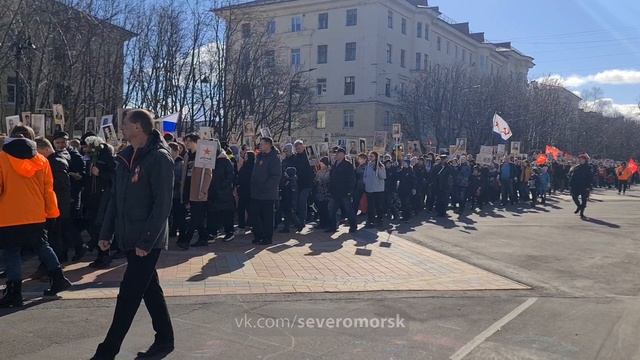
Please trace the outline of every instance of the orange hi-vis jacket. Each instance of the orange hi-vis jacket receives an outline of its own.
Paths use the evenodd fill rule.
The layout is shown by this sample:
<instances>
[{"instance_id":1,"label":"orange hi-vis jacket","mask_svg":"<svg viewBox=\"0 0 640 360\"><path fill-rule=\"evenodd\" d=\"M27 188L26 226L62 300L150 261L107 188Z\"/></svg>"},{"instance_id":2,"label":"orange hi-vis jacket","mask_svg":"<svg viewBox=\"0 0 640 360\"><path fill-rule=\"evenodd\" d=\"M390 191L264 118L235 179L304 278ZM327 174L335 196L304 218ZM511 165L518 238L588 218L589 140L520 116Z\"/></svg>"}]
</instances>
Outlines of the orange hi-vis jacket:
<instances>
[{"instance_id":1,"label":"orange hi-vis jacket","mask_svg":"<svg viewBox=\"0 0 640 360\"><path fill-rule=\"evenodd\" d=\"M48 160L42 155L35 153L35 143L25 139L16 139L12 141L24 143L33 148L34 153L32 158L21 158L10 155L6 150L7 144L0 153L0 227L6 227L22 225L44 223L49 218L56 218L60 216L56 196L53 189L53 176Z\"/></svg>"},{"instance_id":2,"label":"orange hi-vis jacket","mask_svg":"<svg viewBox=\"0 0 640 360\"><path fill-rule=\"evenodd\" d=\"M628 166L624 168L621 166L619 166L616 171L618 179L619 180L623 181L627 181L632 177L633 173L630 167Z\"/></svg>"}]
</instances>

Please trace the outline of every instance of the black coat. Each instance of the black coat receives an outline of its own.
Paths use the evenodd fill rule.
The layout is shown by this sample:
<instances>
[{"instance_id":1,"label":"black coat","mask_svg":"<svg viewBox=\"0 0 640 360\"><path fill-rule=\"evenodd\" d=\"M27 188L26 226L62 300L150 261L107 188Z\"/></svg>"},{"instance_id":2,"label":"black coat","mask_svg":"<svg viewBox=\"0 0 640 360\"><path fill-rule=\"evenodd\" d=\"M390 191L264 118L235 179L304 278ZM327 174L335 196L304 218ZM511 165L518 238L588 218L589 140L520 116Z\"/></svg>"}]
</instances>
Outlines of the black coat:
<instances>
[{"instance_id":1,"label":"black coat","mask_svg":"<svg viewBox=\"0 0 640 360\"><path fill-rule=\"evenodd\" d=\"M210 205L210 209L213 211L227 211L235 209L235 199L233 195L233 188L235 180L235 174L233 165L230 159L225 156L216 158L216 164L213 173L213 179L209 188L208 197Z\"/></svg>"},{"instance_id":2,"label":"black coat","mask_svg":"<svg viewBox=\"0 0 640 360\"><path fill-rule=\"evenodd\" d=\"M355 170L352 164L345 160L344 160L339 163L335 163L330 171L329 192L334 199L339 199L350 196L354 191L356 183L356 177Z\"/></svg>"},{"instance_id":3,"label":"black coat","mask_svg":"<svg viewBox=\"0 0 640 360\"><path fill-rule=\"evenodd\" d=\"M587 191L591 189L592 183L592 176L591 170L588 164L582 164L575 167L571 176L570 183L571 191L577 193L582 193Z\"/></svg>"},{"instance_id":4,"label":"black coat","mask_svg":"<svg viewBox=\"0 0 640 360\"><path fill-rule=\"evenodd\" d=\"M65 150L53 153L47 158L51 167L54 181L54 185L53 185L57 200L61 218L69 218L71 214L71 184L69 174L69 163L71 159L69 153Z\"/></svg>"},{"instance_id":5,"label":"black coat","mask_svg":"<svg viewBox=\"0 0 640 360\"><path fill-rule=\"evenodd\" d=\"M254 162L245 162L242 166L238 172L237 184L238 186L238 194L239 198L250 199L251 193L251 177L253 170L254 166Z\"/></svg>"},{"instance_id":6,"label":"black coat","mask_svg":"<svg viewBox=\"0 0 640 360\"><path fill-rule=\"evenodd\" d=\"M105 215L100 234L100 239L110 240L114 235L121 250L127 251L137 248L147 251L156 248L166 248L168 241L168 219L172 206L174 174L174 163L166 143L157 130L154 130L144 148L135 151L131 145L118 154L118 163Z\"/></svg>"},{"instance_id":7,"label":"black coat","mask_svg":"<svg viewBox=\"0 0 640 360\"><path fill-rule=\"evenodd\" d=\"M398 176L399 181L398 190L398 195L402 197L410 196L412 195L412 191L416 189L416 180L414 172L412 168L408 167L407 168L403 168L399 171Z\"/></svg>"},{"instance_id":8,"label":"black coat","mask_svg":"<svg viewBox=\"0 0 640 360\"><path fill-rule=\"evenodd\" d=\"M262 152L257 155L251 178L251 198L257 200L279 200L279 186L282 175L282 163L275 148L268 153L264 153Z\"/></svg>"},{"instance_id":9,"label":"black coat","mask_svg":"<svg viewBox=\"0 0 640 360\"><path fill-rule=\"evenodd\" d=\"M298 182L298 186L299 190L308 189L313 187L313 183L315 176L315 174L309 162L306 152L301 152L303 153L293 155L291 162L297 171Z\"/></svg>"}]
</instances>

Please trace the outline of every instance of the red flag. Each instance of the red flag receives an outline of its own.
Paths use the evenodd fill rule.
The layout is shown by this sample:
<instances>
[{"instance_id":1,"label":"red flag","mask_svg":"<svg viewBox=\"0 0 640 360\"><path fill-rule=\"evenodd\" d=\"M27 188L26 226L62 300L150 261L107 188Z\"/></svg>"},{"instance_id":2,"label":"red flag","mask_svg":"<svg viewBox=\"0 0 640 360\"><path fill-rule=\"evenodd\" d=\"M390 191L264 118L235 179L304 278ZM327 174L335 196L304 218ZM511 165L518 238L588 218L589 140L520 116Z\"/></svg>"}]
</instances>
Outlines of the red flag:
<instances>
[{"instance_id":1,"label":"red flag","mask_svg":"<svg viewBox=\"0 0 640 360\"><path fill-rule=\"evenodd\" d=\"M546 155L544 154L540 154L536 160L536 164L540 166L546 165L548 161L548 159Z\"/></svg>"},{"instance_id":2,"label":"red flag","mask_svg":"<svg viewBox=\"0 0 640 360\"><path fill-rule=\"evenodd\" d=\"M637 172L638 172L638 165L633 158L628 161L628 165L629 169L632 171L632 175L633 174Z\"/></svg>"},{"instance_id":3,"label":"red flag","mask_svg":"<svg viewBox=\"0 0 640 360\"><path fill-rule=\"evenodd\" d=\"M559 156L560 156L562 152L557 148L553 146L547 145L546 148L545 152L546 154L550 154L554 157L553 158L557 160Z\"/></svg>"}]
</instances>

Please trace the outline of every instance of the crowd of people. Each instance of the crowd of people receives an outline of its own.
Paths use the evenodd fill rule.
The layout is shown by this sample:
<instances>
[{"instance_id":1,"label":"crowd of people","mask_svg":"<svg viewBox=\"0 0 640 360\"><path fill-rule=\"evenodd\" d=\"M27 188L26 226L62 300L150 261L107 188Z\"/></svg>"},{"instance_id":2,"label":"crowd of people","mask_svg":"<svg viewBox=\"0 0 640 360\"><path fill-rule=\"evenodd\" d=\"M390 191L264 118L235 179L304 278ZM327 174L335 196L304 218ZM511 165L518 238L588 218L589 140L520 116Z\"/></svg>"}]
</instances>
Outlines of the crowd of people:
<instances>
[{"instance_id":1,"label":"crowd of people","mask_svg":"<svg viewBox=\"0 0 640 360\"><path fill-rule=\"evenodd\" d=\"M446 217L449 210L461 216L490 207L545 203L548 195L569 190L576 204L576 213L583 217L590 191L596 187L615 188L623 195L631 183L637 182L638 174L624 162L617 165L591 160L587 154L581 154L575 164L559 159L540 164L533 156L505 156L499 163L477 164L472 155L425 154L379 154L374 151L349 156L344 148L334 147L329 156L310 161L303 140L279 146L269 137L263 137L254 150L243 145L239 150L223 142L216 153L215 170L195 167L199 136L193 132L178 140L171 134L163 135L173 161L174 177L168 235L176 239L177 247L184 250L194 247L207 246L218 238L225 242L233 241L238 229L252 231L254 244L272 245L274 232L298 232L311 223L315 231L336 232L341 224L347 225L350 232L357 232L361 217L366 217L365 227L372 228L405 221L418 216ZM81 260L88 252L96 252L89 266L96 268L110 268L112 259L127 256L114 242L108 251L99 248L100 234L117 168L126 145L116 149L94 133L87 133L79 139L71 139L65 131L54 134L51 142L43 138L34 139L29 127L17 126L4 141L2 156L22 158L11 150L23 142L33 140L34 151L49 161L59 216L41 215L47 233L38 251L50 244L59 265L41 255L41 266L32 278L50 277L62 281L60 274L50 273L62 263ZM13 202L21 202L4 185L0 190L6 212L12 212ZM16 266L9 266L13 260L6 260L5 265L12 285L19 275L9 272ZM15 258L15 249L4 247L7 259ZM0 227L11 225L2 214Z\"/></svg>"}]
</instances>

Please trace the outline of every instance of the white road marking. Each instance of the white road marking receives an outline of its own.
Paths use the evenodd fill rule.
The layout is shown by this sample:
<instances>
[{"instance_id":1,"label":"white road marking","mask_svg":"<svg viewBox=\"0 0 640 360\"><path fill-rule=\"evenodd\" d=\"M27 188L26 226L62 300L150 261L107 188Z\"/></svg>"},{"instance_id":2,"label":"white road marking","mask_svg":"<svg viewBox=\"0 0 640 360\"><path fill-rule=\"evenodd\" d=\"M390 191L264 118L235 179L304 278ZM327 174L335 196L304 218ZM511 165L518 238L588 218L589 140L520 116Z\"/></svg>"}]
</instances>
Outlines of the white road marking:
<instances>
[{"instance_id":1,"label":"white road marking","mask_svg":"<svg viewBox=\"0 0 640 360\"><path fill-rule=\"evenodd\" d=\"M461 360L483 342L509 322L519 315L536 302L538 298L530 298L523 303L479 334L466 344L450 357L451 360Z\"/></svg>"}]
</instances>

